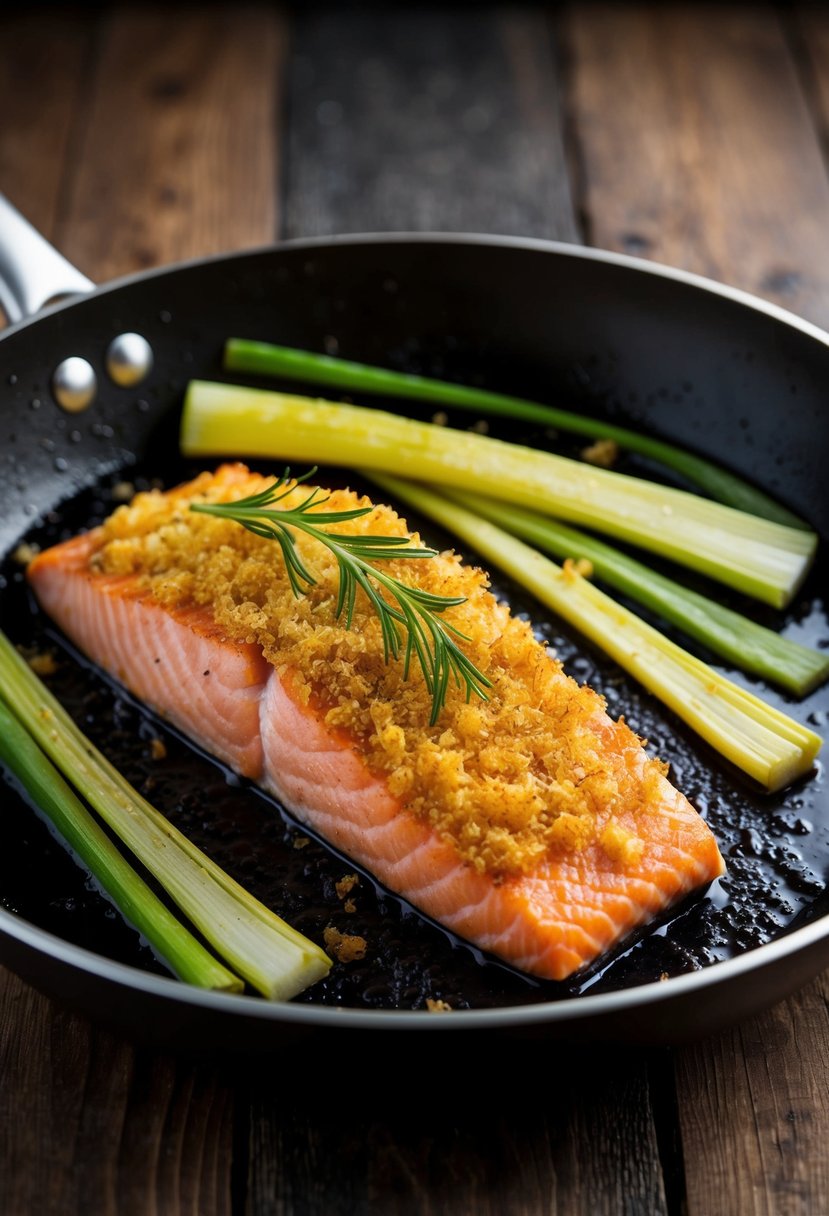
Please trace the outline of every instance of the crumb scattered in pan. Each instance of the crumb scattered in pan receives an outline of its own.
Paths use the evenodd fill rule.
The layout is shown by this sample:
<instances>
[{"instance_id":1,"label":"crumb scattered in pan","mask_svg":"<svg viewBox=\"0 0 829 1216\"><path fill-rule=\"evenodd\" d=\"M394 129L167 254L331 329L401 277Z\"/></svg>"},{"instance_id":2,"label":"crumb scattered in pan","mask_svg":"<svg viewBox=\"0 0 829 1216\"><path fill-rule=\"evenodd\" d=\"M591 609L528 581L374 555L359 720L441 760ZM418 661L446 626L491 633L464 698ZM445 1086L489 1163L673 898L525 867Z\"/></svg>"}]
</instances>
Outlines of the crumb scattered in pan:
<instances>
[{"instance_id":1,"label":"crumb scattered in pan","mask_svg":"<svg viewBox=\"0 0 829 1216\"><path fill-rule=\"evenodd\" d=\"M469 429L472 433L483 434L489 434L489 425L488 421L484 419L479 419Z\"/></svg>"},{"instance_id":2,"label":"crumb scattered in pan","mask_svg":"<svg viewBox=\"0 0 829 1216\"><path fill-rule=\"evenodd\" d=\"M450 1012L452 1011L452 1005L441 999L426 998L426 1006L429 1012L435 1013Z\"/></svg>"},{"instance_id":3,"label":"crumb scattered in pan","mask_svg":"<svg viewBox=\"0 0 829 1216\"><path fill-rule=\"evenodd\" d=\"M352 899L347 899L344 903L343 907L345 912L350 913L354 913L356 910L356 902Z\"/></svg>"},{"instance_id":4,"label":"crumb scattered in pan","mask_svg":"<svg viewBox=\"0 0 829 1216\"><path fill-rule=\"evenodd\" d=\"M357 875L353 873L349 873L336 883L335 887L337 895L340 900L344 900L359 883L359 879Z\"/></svg>"},{"instance_id":5,"label":"crumb scattered in pan","mask_svg":"<svg viewBox=\"0 0 829 1216\"><path fill-rule=\"evenodd\" d=\"M612 468L618 459L619 449L616 441L608 439L600 439L581 450L582 460L599 467Z\"/></svg>"},{"instance_id":6,"label":"crumb scattered in pan","mask_svg":"<svg viewBox=\"0 0 829 1216\"><path fill-rule=\"evenodd\" d=\"M357 935L344 934L332 926L327 926L323 934L326 951L338 961L345 964L363 959L366 953L367 945L365 938Z\"/></svg>"},{"instance_id":7,"label":"crumb scattered in pan","mask_svg":"<svg viewBox=\"0 0 829 1216\"><path fill-rule=\"evenodd\" d=\"M132 482L124 480L118 482L112 487L111 494L112 500L118 502L128 502L135 496L136 488Z\"/></svg>"},{"instance_id":8,"label":"crumb scattered in pan","mask_svg":"<svg viewBox=\"0 0 829 1216\"><path fill-rule=\"evenodd\" d=\"M28 565L40 551L39 545L33 543L20 543L14 550L11 555L14 562L24 567Z\"/></svg>"},{"instance_id":9,"label":"crumb scattered in pan","mask_svg":"<svg viewBox=\"0 0 829 1216\"><path fill-rule=\"evenodd\" d=\"M163 760L167 755L167 750L163 741L157 737L153 737L150 741L150 750L151 758L156 761Z\"/></svg>"},{"instance_id":10,"label":"crumb scattered in pan","mask_svg":"<svg viewBox=\"0 0 829 1216\"><path fill-rule=\"evenodd\" d=\"M26 655L27 662L32 671L40 677L47 677L53 675L58 669L58 664L52 652L36 652Z\"/></svg>"},{"instance_id":11,"label":"crumb scattered in pan","mask_svg":"<svg viewBox=\"0 0 829 1216\"><path fill-rule=\"evenodd\" d=\"M304 849L310 843L310 839L306 836L296 836L293 841L293 848L296 850Z\"/></svg>"},{"instance_id":12,"label":"crumb scattered in pan","mask_svg":"<svg viewBox=\"0 0 829 1216\"><path fill-rule=\"evenodd\" d=\"M444 411L437 411L432 417L432 424L439 426L446 426L448 422L448 414Z\"/></svg>"}]
</instances>

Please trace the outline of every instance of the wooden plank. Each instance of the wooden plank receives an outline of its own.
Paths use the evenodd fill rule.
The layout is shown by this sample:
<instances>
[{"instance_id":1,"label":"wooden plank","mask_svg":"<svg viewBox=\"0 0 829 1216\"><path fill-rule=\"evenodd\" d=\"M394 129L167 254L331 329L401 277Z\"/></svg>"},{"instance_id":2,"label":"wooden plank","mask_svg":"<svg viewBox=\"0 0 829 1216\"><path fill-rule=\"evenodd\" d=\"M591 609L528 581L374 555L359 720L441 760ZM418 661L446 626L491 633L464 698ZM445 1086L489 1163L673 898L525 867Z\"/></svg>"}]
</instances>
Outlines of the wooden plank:
<instances>
[{"instance_id":1,"label":"wooden plank","mask_svg":"<svg viewBox=\"0 0 829 1216\"><path fill-rule=\"evenodd\" d=\"M801 81L820 136L825 160L829 160L829 13L823 5L801 3L792 5L787 14L786 26L793 52L800 71Z\"/></svg>"},{"instance_id":2,"label":"wooden plank","mask_svg":"<svg viewBox=\"0 0 829 1216\"><path fill-rule=\"evenodd\" d=\"M0 1211L10 1214L126 1216L151 1212L213 1216L231 1213L230 1168L233 1138L232 1092L213 1069L164 1056L136 1053L130 1044L53 1005L3 970L0 987Z\"/></svg>"},{"instance_id":3,"label":"wooden plank","mask_svg":"<svg viewBox=\"0 0 829 1216\"><path fill-rule=\"evenodd\" d=\"M351 8L345 13L315 6L297 14L289 90L290 129L288 136L284 235L289 237L359 231L430 230L497 232L579 240L572 206L560 120L557 79L547 22L538 11L517 9L467 9Z\"/></svg>"},{"instance_id":4,"label":"wooden plank","mask_svg":"<svg viewBox=\"0 0 829 1216\"><path fill-rule=\"evenodd\" d=\"M481 1111L493 1110L492 1095L463 1095L471 1114L437 1118L426 1132L414 1119L358 1107L344 1097L337 1118L320 1116L319 1109L287 1109L279 1075L257 1084L252 1099L251 1211L447 1211L447 1197L459 1199L453 1210L524 1212L665 1211L654 1130L660 1112L653 1112L647 1088L648 1060L639 1053L603 1060L563 1084L551 1068L544 1096L560 1104L540 1117L500 1118L493 1127ZM196 1072L157 1056L136 1055L111 1038L61 1014L12 979L0 988L0 1160L14 1162L8 1173L0 1170L0 1210L21 1211L228 1211L231 1095L211 1071ZM182 244L192 241L191 252L258 241L256 216L276 225L272 185L267 206L259 192L261 167L226 151L233 125L225 112L202 126L203 106L194 107L189 119L175 107L176 86L163 85L171 113L159 118L146 55L133 54L117 20L108 25L93 78L89 129L78 140L79 168L63 213L63 234L68 242L78 221L78 245L66 249L85 269L102 276L142 265L149 258L179 257ZM514 216L515 231L560 235L575 231L569 199L555 201L560 179L549 166L561 164L545 145L536 164L512 166L517 180L534 181L547 201L539 221L536 188L528 202L518 189L493 201L464 177L464 162L451 160L444 184L422 180L422 149L413 148L412 197L385 181L394 164L369 168L332 204L320 166L301 165L292 143L286 231L325 231L341 214L378 226L395 198L408 226L502 226L499 216ZM714 1160L724 1202L736 1194L727 1154L716 1155L712 1132L692 1126L707 1097L718 1127L739 1161L746 1150L756 1104L769 1101L761 1056L754 1057L754 1089L740 1089L732 1057L740 1063L746 1046L742 1037L707 1055L703 1046L680 1058L691 1216L705 1209L707 1160ZM795 1123L807 1170L818 1157L807 1119L816 1108L812 1085L826 1080L813 1063L801 1091L796 1087L801 1060L781 1059L780 1093L803 1093ZM124 19L169 71L189 67L184 97L202 85L180 34L178 57L164 58L176 32L154 43L136 10ZM224 219L202 210L202 193L185 194L227 162L242 176L223 194ZM792 1120L769 1116L761 1171L755 1175L760 1195L771 1177L775 1138ZM527 89L530 108L549 96L541 69L512 82ZM127 219L125 243L101 241L101 220L111 214ZM822 1024L816 1019L813 1040L802 1042L807 1064L826 1042ZM522 27L525 47L542 42L542 26L528 19ZM83 202L84 173L91 173L98 204ZM100 1158L96 1173L79 1181L78 1164ZM780 1185L803 1184L789 1161ZM170 183L183 192L163 205L159 192ZM255 108L243 92L240 102L261 123L265 105ZM791 1033L802 1035L802 1015L793 1007ZM119 133L136 144L119 160ZM332 146L310 139L307 156ZM199 44L219 56L216 37ZM228 106L237 92L217 85ZM258 202L240 197L251 182ZM337 110L323 110L326 131ZM539 132L551 121L539 108ZM362 182L365 199L350 191ZM52 1087L50 1069L63 1079Z\"/></svg>"},{"instance_id":5,"label":"wooden plank","mask_svg":"<svg viewBox=\"0 0 829 1216\"><path fill-rule=\"evenodd\" d=\"M92 90L86 126L78 141L77 158L57 232L58 245L80 268L101 280L167 262L267 243L276 237L278 142L277 121L283 41L282 24L278 11L250 4L200 7L129 6L106 13L91 83Z\"/></svg>"},{"instance_id":6,"label":"wooden plank","mask_svg":"<svg viewBox=\"0 0 829 1216\"><path fill-rule=\"evenodd\" d=\"M346 14L327 9L297 16L289 92L284 232L289 236L363 230L420 229L499 231L576 240L579 235L571 200L550 26L539 11L476 9L474 22L463 9L385 12L349 9ZM515 1101L515 1083L499 1086L497 1062L477 1089L456 1075L441 1084L428 1082L401 1043L400 1075L391 1086L386 1076L368 1080L362 1067L316 1078L313 1060L286 1108L284 1075L257 1082L252 1089L248 1202L250 1216L297 1213L308 1216L375 1211L394 1216L443 1212L493 1214L661 1213L667 1210L649 1086L648 1059L642 1052L578 1054L579 1066L570 1073L557 1050L552 1092L541 1101ZM314 1105L303 1100L303 1088L317 1096Z\"/></svg>"},{"instance_id":7,"label":"wooden plank","mask_svg":"<svg viewBox=\"0 0 829 1216\"><path fill-rule=\"evenodd\" d=\"M806 1216L829 1211L829 1021L829 975L824 975L795 997L710 1042L687 1048L677 1054L677 1073L681 1097L680 1114L688 1184L688 1216Z\"/></svg>"},{"instance_id":8,"label":"wooden plank","mask_svg":"<svg viewBox=\"0 0 829 1216\"><path fill-rule=\"evenodd\" d=\"M340 1070L320 1069L309 1059L303 1086L291 1086L292 1099L286 1108L284 1077L259 1078L252 1094L248 1216L343 1216L374 1211L387 1216L504 1216L614 1216L623 1211L637 1216L656 1216L667 1212L647 1086L646 1058L642 1052L625 1052L623 1057L593 1047L570 1052L552 1046L536 1077L527 1073L511 1050L483 1052L478 1075L438 1058L413 1066L411 1050L401 1043L394 1078L352 1061Z\"/></svg>"},{"instance_id":9,"label":"wooden plank","mask_svg":"<svg viewBox=\"0 0 829 1216\"><path fill-rule=\"evenodd\" d=\"M347 14L326 10L298 16L290 81L284 232L289 236L363 230L424 229L496 231L578 240L579 233L572 206L550 29L542 13L526 10L464 10L396 12L348 10ZM310 1106L294 1088L287 1108L283 1076L255 1083L252 1093L248 1202L250 1215L301 1213L305 1216L374 1211L394 1216L444 1212L490 1214L664 1212L666 1208L645 1055L633 1051L568 1073L557 1052L553 1101L516 1103L513 1082L503 1091L489 1069L479 1093L463 1081L427 1085L401 1045L401 1074L392 1089L386 1077L367 1081L362 1070L314 1078L312 1060L303 1086L317 1096Z\"/></svg>"},{"instance_id":10,"label":"wooden plank","mask_svg":"<svg viewBox=\"0 0 829 1216\"><path fill-rule=\"evenodd\" d=\"M61 191L78 111L83 102L93 26L71 8L51 9L38 7L35 12L7 5L0 14L0 140L0 188L46 237L53 237L60 205Z\"/></svg>"},{"instance_id":11,"label":"wooden plank","mask_svg":"<svg viewBox=\"0 0 829 1216\"><path fill-rule=\"evenodd\" d=\"M276 131L282 39L279 13L243 5L209 10L128 8L62 15L47 11L4 19L0 47L0 103L13 120L0 127L0 182L18 206L82 268L100 279L171 259L269 241L276 234L278 149ZM160 1213L208 1215L231 1212L234 1093L215 1070L143 1051L61 1010L0 969L0 1211L12 1214Z\"/></svg>"},{"instance_id":12,"label":"wooden plank","mask_svg":"<svg viewBox=\"0 0 829 1216\"><path fill-rule=\"evenodd\" d=\"M568 45L571 116L580 167L580 205L587 218L591 243L696 271L766 297L822 325L829 324L829 188L817 136L778 16L769 5L715 5L572 4L563 29Z\"/></svg>"},{"instance_id":13,"label":"wooden plank","mask_svg":"<svg viewBox=\"0 0 829 1216\"><path fill-rule=\"evenodd\" d=\"M592 243L686 267L765 295L825 325L829 317L829 258L825 238L829 207L826 177L800 74L776 15L764 9L580 5L569 12L566 29L570 44L571 118L579 151L582 202ZM677 1087L688 1216L795 1216L829 1209L825 1147L829 1114L825 1063L829 1042L825 976L796 997L724 1036L677 1053Z\"/></svg>"}]
</instances>

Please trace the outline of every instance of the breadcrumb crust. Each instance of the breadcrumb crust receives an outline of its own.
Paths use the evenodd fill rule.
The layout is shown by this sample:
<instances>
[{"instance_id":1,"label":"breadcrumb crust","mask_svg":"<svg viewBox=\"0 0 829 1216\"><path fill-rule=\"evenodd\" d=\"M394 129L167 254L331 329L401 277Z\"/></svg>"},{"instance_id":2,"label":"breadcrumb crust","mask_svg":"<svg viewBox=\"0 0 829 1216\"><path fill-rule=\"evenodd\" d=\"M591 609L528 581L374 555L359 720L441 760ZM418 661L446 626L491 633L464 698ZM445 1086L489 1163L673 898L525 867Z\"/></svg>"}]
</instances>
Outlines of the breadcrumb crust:
<instances>
[{"instance_id":1,"label":"breadcrumb crust","mask_svg":"<svg viewBox=\"0 0 829 1216\"><path fill-rule=\"evenodd\" d=\"M384 662L380 624L368 604L359 595L351 630L334 617L339 572L333 554L311 538L296 533L297 548L317 582L302 599L294 598L277 545L232 522L188 511L190 501L229 501L263 490L271 481L235 463L171 491L141 493L106 520L91 568L107 574L137 574L162 605L206 605L229 638L259 645L279 674L290 680L292 694L324 714L327 723L353 740L372 772L383 776L403 806L451 840L468 864L499 879L533 871L545 857L578 851L597 841L613 860L633 860L639 846L630 818L657 801L657 787L666 766L650 759L642 764L641 741L622 721L612 722L603 714L604 702L595 692L574 682L529 627L489 592L487 575L448 550L431 560L396 559L382 564L392 575L440 595L465 596L467 601L444 615L469 638L462 648L492 682L487 701L466 702L462 691L451 686L437 725L430 726L431 696L416 664L405 681L402 662ZM376 505L371 514L329 530L407 536L406 524L390 506ZM339 510L370 503L351 491L334 491L325 509ZM309 491L305 485L284 503L295 506Z\"/></svg>"}]
</instances>

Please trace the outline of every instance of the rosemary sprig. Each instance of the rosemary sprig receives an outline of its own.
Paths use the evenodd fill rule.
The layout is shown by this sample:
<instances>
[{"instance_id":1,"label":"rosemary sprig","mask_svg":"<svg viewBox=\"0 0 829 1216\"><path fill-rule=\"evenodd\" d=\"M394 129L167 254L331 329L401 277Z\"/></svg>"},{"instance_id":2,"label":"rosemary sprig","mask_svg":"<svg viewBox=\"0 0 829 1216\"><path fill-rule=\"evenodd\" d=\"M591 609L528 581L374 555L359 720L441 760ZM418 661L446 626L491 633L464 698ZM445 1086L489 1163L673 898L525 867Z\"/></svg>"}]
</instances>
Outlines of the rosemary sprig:
<instances>
[{"instance_id":1,"label":"rosemary sprig","mask_svg":"<svg viewBox=\"0 0 829 1216\"><path fill-rule=\"evenodd\" d=\"M433 558L437 550L411 545L411 537L331 533L322 530L325 526L357 519L371 512L372 506L342 511L320 511L331 497L316 486L298 506L285 509L278 506L294 488L314 475L316 467L300 478L292 479L288 467L280 478L260 493L228 503L192 503L190 510L235 521L257 535L278 541L293 592L298 598L317 583L297 550L293 528L303 532L328 548L338 561L339 580L335 617L345 616L346 628L351 627L358 586L365 593L380 622L386 663L403 655L404 679L408 677L413 654L419 663L432 700L431 725L435 724L445 703L450 678L465 688L467 702L473 694L486 701L491 682L463 652L456 641L468 641L469 637L439 616L448 608L465 603L465 597L444 597L410 586L369 563L397 558ZM378 587L386 591L394 603L381 596Z\"/></svg>"}]
</instances>

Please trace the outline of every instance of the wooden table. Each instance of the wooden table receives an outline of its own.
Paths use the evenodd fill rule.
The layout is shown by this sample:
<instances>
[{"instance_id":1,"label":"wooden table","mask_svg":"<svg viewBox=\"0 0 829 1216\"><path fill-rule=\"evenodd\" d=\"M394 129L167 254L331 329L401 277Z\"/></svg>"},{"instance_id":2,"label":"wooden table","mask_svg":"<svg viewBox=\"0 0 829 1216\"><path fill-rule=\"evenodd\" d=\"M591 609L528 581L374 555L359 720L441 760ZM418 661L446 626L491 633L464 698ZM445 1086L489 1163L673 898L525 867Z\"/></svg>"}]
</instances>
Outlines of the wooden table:
<instances>
[{"instance_id":1,"label":"wooden table","mask_svg":"<svg viewBox=\"0 0 829 1216\"><path fill-rule=\"evenodd\" d=\"M462 230L552 237L633 253L703 273L769 298L829 326L829 15L806 7L589 5L555 8L364 9L332 6L287 11L244 4L183 7L169 5L5 12L0 21L0 187L80 268L100 280L165 262L302 235L392 229ZM0 1210L7 1216L83 1213L298 1213L643 1214L810 1216L829 1211L829 977L821 976L796 996L720 1037L670 1052L584 1050L564 1062L554 1048L536 1078L458 1091L447 1062L445 1087L425 1093L403 1059L381 1092L364 1090L355 1061L318 1059L312 1075L327 1091L323 1103L298 1100L275 1066L263 1073L151 1053L68 1013L5 973L0 976Z\"/></svg>"}]
</instances>

